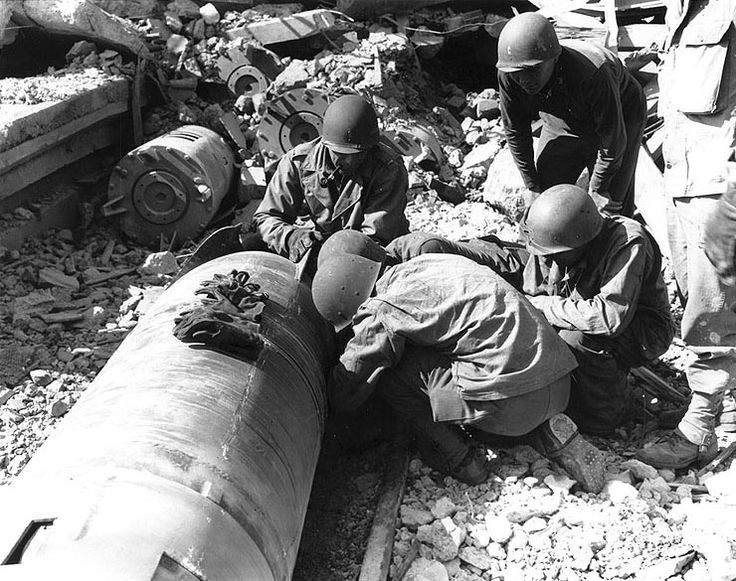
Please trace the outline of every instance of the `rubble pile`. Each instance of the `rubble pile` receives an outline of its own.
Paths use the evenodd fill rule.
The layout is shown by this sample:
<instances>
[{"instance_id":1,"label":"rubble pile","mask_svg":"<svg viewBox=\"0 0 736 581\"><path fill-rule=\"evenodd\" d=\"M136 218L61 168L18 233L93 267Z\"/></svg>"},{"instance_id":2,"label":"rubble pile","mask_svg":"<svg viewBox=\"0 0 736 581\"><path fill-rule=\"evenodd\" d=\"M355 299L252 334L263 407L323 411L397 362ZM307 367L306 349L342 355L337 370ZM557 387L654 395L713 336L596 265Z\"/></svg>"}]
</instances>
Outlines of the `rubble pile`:
<instances>
[{"instance_id":1,"label":"rubble pile","mask_svg":"<svg viewBox=\"0 0 736 581\"><path fill-rule=\"evenodd\" d=\"M145 251L119 243L108 231L100 230L81 243L76 243L70 231L52 233L44 239L30 239L20 252L0 248L0 317L3 321L0 339L0 485L18 474L58 421L73 405L149 305L153 303L178 267L171 253L158 253L147 256Z\"/></svg>"},{"instance_id":2,"label":"rubble pile","mask_svg":"<svg viewBox=\"0 0 736 581\"><path fill-rule=\"evenodd\" d=\"M95 88L101 86L109 80L121 77L120 70L116 65L108 66L108 72L96 67L72 68L55 71L49 71L47 75L22 78L7 77L0 80L0 105L33 105L55 101L61 101ZM95 53L98 59L103 58Z\"/></svg>"},{"instance_id":3,"label":"rubble pile","mask_svg":"<svg viewBox=\"0 0 736 581\"><path fill-rule=\"evenodd\" d=\"M628 460L609 452L607 484L599 495L576 491L574 481L527 445L500 451L492 480L477 486L468 486L440 476L415 459L410 463L410 474L400 513L394 547L391 579L402 569L406 581L422 579L468 581L503 579L509 581L632 579L653 581L672 580L696 581L733 579L736 575L736 524L733 519L733 488L724 495L705 496L720 478L732 485L736 482L736 468L716 476L705 474L700 485L694 472L676 478L672 471L655 469L636 460Z\"/></svg>"}]
</instances>

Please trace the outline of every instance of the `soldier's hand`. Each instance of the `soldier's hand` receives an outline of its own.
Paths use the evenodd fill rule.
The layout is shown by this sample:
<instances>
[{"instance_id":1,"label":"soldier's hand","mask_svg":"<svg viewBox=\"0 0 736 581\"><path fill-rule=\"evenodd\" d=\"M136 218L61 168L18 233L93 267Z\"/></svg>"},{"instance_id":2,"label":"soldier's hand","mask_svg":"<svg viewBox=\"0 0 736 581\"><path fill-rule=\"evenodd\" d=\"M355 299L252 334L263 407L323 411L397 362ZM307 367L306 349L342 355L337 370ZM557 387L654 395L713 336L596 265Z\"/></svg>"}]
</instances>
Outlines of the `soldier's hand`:
<instances>
[{"instance_id":1,"label":"soldier's hand","mask_svg":"<svg viewBox=\"0 0 736 581\"><path fill-rule=\"evenodd\" d=\"M296 263L300 261L305 256L307 252L317 241L321 240L322 236L317 232L310 228L295 228L289 235L286 241L286 245L289 253L289 260Z\"/></svg>"}]
</instances>

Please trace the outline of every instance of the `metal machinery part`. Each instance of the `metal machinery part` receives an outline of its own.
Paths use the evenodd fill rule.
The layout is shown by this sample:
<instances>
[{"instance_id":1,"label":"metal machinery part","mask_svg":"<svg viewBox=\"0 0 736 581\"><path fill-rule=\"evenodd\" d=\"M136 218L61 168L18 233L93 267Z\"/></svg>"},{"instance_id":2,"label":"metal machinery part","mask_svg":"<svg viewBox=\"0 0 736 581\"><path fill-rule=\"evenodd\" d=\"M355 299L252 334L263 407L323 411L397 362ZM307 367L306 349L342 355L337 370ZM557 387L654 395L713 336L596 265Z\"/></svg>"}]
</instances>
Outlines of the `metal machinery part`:
<instances>
[{"instance_id":1,"label":"metal machinery part","mask_svg":"<svg viewBox=\"0 0 736 581\"><path fill-rule=\"evenodd\" d=\"M295 264L270 253L250 251L223 256L194 269L170 287L126 338L73 409L12 484L0 490L0 579L44 579L126 581L181 581L286 580L291 578L320 448L326 413L325 374L334 335L315 310L308 287L295 279ZM202 281L234 269L246 269L269 295L260 324L265 343L256 361L245 361L179 342L172 334L174 317L189 304Z\"/></svg>"},{"instance_id":2,"label":"metal machinery part","mask_svg":"<svg viewBox=\"0 0 736 581\"><path fill-rule=\"evenodd\" d=\"M267 110L258 126L257 135L260 150L266 159L277 159L297 145L313 140L321 134L323 116L329 104L328 96L318 91L307 89L294 89L283 94L268 103Z\"/></svg>"},{"instance_id":3,"label":"metal machinery part","mask_svg":"<svg viewBox=\"0 0 736 581\"><path fill-rule=\"evenodd\" d=\"M129 152L112 171L108 188L108 201L103 208L104 216L119 216L121 230L133 240L145 245L158 245L162 237L178 246L202 233L217 211L221 202L233 184L235 158L229 147L217 133L201 126L187 125L156 138Z\"/></svg>"},{"instance_id":4,"label":"metal machinery part","mask_svg":"<svg viewBox=\"0 0 736 581\"><path fill-rule=\"evenodd\" d=\"M440 165L443 157L442 150L439 142L435 136L426 128L420 125L416 125L410 128L398 128L394 130L385 131L384 136L388 139L388 143L398 150L401 155L412 158L416 163L420 163L425 160L429 160L435 164Z\"/></svg>"},{"instance_id":5,"label":"metal machinery part","mask_svg":"<svg viewBox=\"0 0 736 581\"><path fill-rule=\"evenodd\" d=\"M220 78L225 81L230 91L236 96L244 95L249 96L265 92L273 80L283 68L278 57L267 49L248 45L244 49L232 48L227 51L226 55L221 56L216 60Z\"/></svg>"}]
</instances>

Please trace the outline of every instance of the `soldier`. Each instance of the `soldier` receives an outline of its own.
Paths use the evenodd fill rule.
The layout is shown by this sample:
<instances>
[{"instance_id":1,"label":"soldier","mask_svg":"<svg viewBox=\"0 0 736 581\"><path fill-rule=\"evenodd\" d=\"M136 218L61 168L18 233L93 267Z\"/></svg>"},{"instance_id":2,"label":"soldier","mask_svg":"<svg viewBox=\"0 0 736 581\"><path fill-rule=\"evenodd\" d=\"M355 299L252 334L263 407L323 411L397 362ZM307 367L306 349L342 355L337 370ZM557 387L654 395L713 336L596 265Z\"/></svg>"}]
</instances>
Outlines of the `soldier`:
<instances>
[{"instance_id":1,"label":"soldier","mask_svg":"<svg viewBox=\"0 0 736 581\"><path fill-rule=\"evenodd\" d=\"M478 433L518 436L531 433L530 439L540 451L559 462L586 490L598 492L603 484L602 454L580 436L573 422L560 412L566 408L569 392L569 373L576 365L573 357L551 327L526 299L492 270L462 256L428 253L387 268L384 251L366 237L362 245L352 245L352 251L360 254L337 254L321 257L312 288L316 308L339 332L353 332L328 382L328 394L333 410L340 411L358 408L375 390L415 434L421 456L429 466L470 484L486 481L490 470L485 448L472 444L463 426Z\"/></svg>"},{"instance_id":2,"label":"soldier","mask_svg":"<svg viewBox=\"0 0 736 581\"><path fill-rule=\"evenodd\" d=\"M534 201L522 226L527 238L527 247L532 256L524 272L524 291L573 351L579 366L573 373L571 400L568 412L583 432L609 436L630 410L631 399L627 378L629 369L653 360L668 349L674 333L667 291L661 273L661 254L653 239L639 222L622 216L602 216L585 190L573 185L558 185L548 189Z\"/></svg>"},{"instance_id":3,"label":"soldier","mask_svg":"<svg viewBox=\"0 0 736 581\"><path fill-rule=\"evenodd\" d=\"M717 209L720 197L727 189L726 153L736 144L736 0L710 1L671 0L667 8L668 36L664 47L667 51L660 74L660 106L664 121L665 190L672 198L670 240L674 271L684 308L681 326L682 339L695 356L686 373L692 396L687 412L675 430L637 452L637 458L655 467L677 469L706 464L716 456L718 448L715 430L719 408L729 406L732 423L734 404L732 392L724 402L724 395L736 386L736 288L725 284L705 255L702 240L706 219ZM728 212L729 195L721 201L721 209ZM716 247L711 243L710 250L715 259Z\"/></svg>"},{"instance_id":4,"label":"soldier","mask_svg":"<svg viewBox=\"0 0 736 581\"><path fill-rule=\"evenodd\" d=\"M358 95L345 95L332 102L325 113L321 137L294 148L281 159L269 184L264 198L254 215L254 225L269 249L296 262L302 259L312 245L320 242L336 231L349 228L359 230L384 245L398 236L408 232L408 223L404 214L408 181L408 175L400 155L379 142L379 129L376 114L371 104ZM308 217L303 223L296 222L303 213Z\"/></svg>"},{"instance_id":5,"label":"soldier","mask_svg":"<svg viewBox=\"0 0 736 581\"><path fill-rule=\"evenodd\" d=\"M529 193L528 204L542 191L554 185L575 183L586 166L591 170L589 193L600 211L632 216L634 211L634 174L647 115L645 99L640 85L614 54L589 42L570 40L559 41L551 23L539 13L522 13L511 19L502 30L499 38L497 67L502 117L509 147ZM530 122L538 115L542 119L543 125L535 162Z\"/></svg>"}]
</instances>

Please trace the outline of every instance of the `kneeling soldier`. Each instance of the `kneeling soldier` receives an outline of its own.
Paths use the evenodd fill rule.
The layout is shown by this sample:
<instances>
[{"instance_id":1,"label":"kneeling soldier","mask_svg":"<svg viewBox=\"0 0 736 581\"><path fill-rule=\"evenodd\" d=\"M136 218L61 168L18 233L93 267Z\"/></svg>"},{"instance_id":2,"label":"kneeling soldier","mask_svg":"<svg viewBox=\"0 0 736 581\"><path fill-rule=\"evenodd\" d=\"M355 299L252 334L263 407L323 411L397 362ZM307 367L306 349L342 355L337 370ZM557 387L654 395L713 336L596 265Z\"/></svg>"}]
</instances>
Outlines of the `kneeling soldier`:
<instances>
[{"instance_id":1,"label":"kneeling soldier","mask_svg":"<svg viewBox=\"0 0 736 581\"><path fill-rule=\"evenodd\" d=\"M574 423L561 412L567 407L571 371L576 365L574 357L538 311L522 295L491 270L462 256L447 254L424 254L387 268L382 248L366 238L363 248L352 247L358 254L334 254L320 261L312 288L316 308L340 332L351 329L353 333L329 379L328 393L333 410L355 409L376 391L415 434L421 456L429 466L472 485L485 481L490 470L484 447L472 444L461 425L478 431L507 436L531 435L538 449L561 464L587 490L597 492L603 485L602 454L579 435Z\"/></svg>"}]
</instances>

